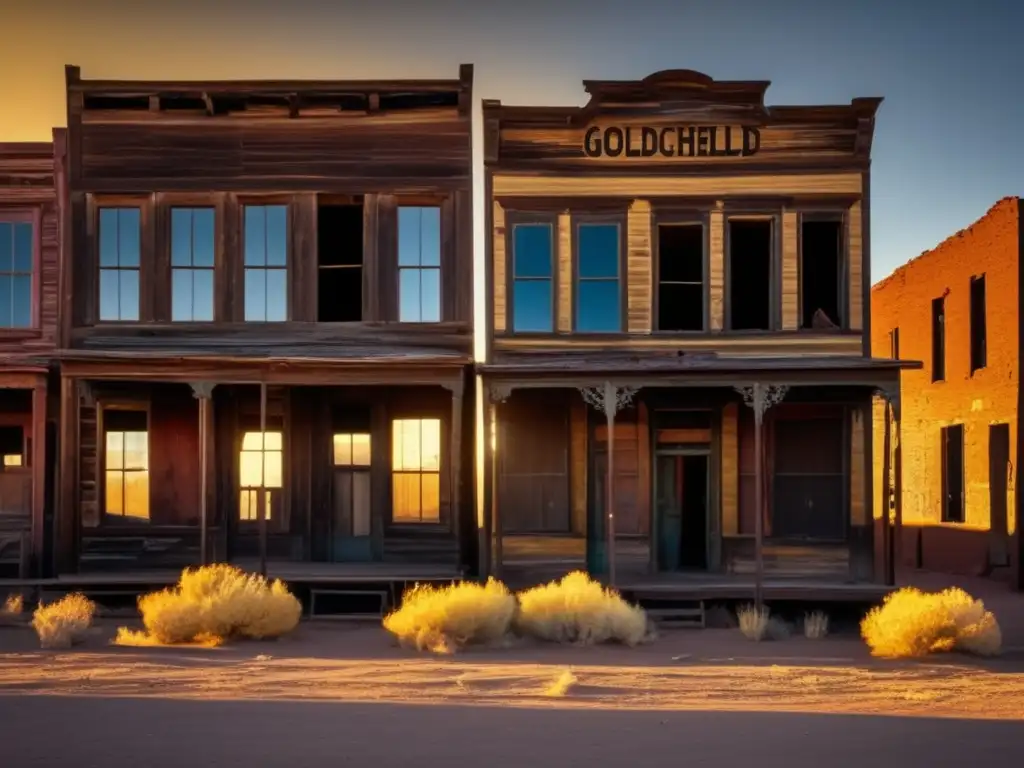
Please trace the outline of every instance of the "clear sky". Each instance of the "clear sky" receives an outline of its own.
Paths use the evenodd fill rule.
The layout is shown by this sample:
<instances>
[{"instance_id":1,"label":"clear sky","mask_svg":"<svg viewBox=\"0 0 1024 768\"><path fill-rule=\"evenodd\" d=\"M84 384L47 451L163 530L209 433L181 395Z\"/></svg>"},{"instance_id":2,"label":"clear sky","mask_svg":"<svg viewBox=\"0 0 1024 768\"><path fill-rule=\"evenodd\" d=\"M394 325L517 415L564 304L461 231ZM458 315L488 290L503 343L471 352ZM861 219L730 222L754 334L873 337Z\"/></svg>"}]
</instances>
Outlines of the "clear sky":
<instances>
[{"instance_id":1,"label":"clear sky","mask_svg":"<svg viewBox=\"0 0 1024 768\"><path fill-rule=\"evenodd\" d=\"M51 126L64 124L63 64L79 64L85 78L457 77L458 63L475 63L477 96L524 104L584 103L581 79L637 79L660 69L693 68L719 79L766 79L774 82L767 95L769 104L844 103L857 96L885 96L877 120L872 179L872 276L875 281L982 215L999 198L1024 191L1024 2L1011 0L700 0L511 0L499 4L490 0L204 0L2 0L0 14L0 141L46 139Z\"/></svg>"}]
</instances>

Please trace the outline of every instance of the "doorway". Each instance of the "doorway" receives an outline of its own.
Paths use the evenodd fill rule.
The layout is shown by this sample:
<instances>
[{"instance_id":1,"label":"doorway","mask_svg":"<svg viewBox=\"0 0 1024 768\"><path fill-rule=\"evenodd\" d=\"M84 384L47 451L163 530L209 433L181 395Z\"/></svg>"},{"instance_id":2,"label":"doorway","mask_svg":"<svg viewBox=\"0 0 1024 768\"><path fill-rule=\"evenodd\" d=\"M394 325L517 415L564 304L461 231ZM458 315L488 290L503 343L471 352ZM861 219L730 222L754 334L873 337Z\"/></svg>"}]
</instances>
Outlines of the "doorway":
<instances>
[{"instance_id":1,"label":"doorway","mask_svg":"<svg viewBox=\"0 0 1024 768\"><path fill-rule=\"evenodd\" d=\"M1004 423L989 425L989 478L990 500L990 533L989 564L992 568L1010 565L1009 556L1008 502L1007 496L1010 467L1010 435L1009 424Z\"/></svg>"},{"instance_id":2,"label":"doorway","mask_svg":"<svg viewBox=\"0 0 1024 768\"><path fill-rule=\"evenodd\" d=\"M662 571L708 570L709 453L703 451L683 450L659 451L656 457L655 498L657 525L657 568Z\"/></svg>"},{"instance_id":3,"label":"doorway","mask_svg":"<svg viewBox=\"0 0 1024 768\"><path fill-rule=\"evenodd\" d=\"M335 562L372 560L371 509L371 435L367 432L335 432L332 439L333 465L331 521L331 559Z\"/></svg>"}]
</instances>

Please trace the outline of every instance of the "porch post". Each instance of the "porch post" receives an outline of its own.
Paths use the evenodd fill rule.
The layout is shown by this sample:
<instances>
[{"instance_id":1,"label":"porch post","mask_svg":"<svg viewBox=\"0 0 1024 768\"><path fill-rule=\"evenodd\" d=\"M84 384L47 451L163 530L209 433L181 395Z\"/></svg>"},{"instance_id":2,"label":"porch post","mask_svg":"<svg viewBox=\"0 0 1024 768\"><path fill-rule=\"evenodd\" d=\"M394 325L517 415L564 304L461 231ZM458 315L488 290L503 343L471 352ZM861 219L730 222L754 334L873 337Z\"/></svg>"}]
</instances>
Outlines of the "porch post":
<instances>
[{"instance_id":1,"label":"porch post","mask_svg":"<svg viewBox=\"0 0 1024 768\"><path fill-rule=\"evenodd\" d=\"M451 515L459 543L460 568L464 568L467 563L464 549L470 541L465 534L467 527L463 519L462 506L461 468L463 455L462 444L463 404L463 381L460 374L460 380L447 388L451 391L451 417L449 447Z\"/></svg>"},{"instance_id":2,"label":"porch post","mask_svg":"<svg viewBox=\"0 0 1024 768\"><path fill-rule=\"evenodd\" d=\"M57 513L55 523L55 547L54 566L56 575L77 570L76 548L78 544L78 494L80 395L77 380L65 375L61 375L59 440L58 481L59 487Z\"/></svg>"},{"instance_id":3,"label":"porch post","mask_svg":"<svg viewBox=\"0 0 1024 768\"><path fill-rule=\"evenodd\" d=\"M212 394L215 384L208 382L191 383L193 395L198 401L199 411L198 415L199 423L200 461L200 565L205 565L209 562L208 551L208 488L209 460L210 412L212 404Z\"/></svg>"},{"instance_id":4,"label":"porch post","mask_svg":"<svg viewBox=\"0 0 1024 768\"><path fill-rule=\"evenodd\" d=\"M891 515L894 506L892 474L892 449L891 442L892 420L891 406L888 393L883 393L884 419L883 436L882 477L883 503L880 512L884 551L884 563L885 583L888 587L895 583L893 558L894 552L893 542L894 536Z\"/></svg>"},{"instance_id":5,"label":"porch post","mask_svg":"<svg viewBox=\"0 0 1024 768\"><path fill-rule=\"evenodd\" d=\"M42 576L44 568L43 558L45 549L45 534L46 447L47 389L45 380L36 384L32 391L32 455L28 458L31 465L31 546L30 570L37 576ZM30 574L24 573L21 578L25 578Z\"/></svg>"},{"instance_id":6,"label":"porch post","mask_svg":"<svg viewBox=\"0 0 1024 768\"><path fill-rule=\"evenodd\" d=\"M260 385L260 421L261 443L261 463L259 501L257 505L259 512L259 546L260 574L265 578L267 573L267 497L265 472L266 454L266 422L267 400L267 386L264 380Z\"/></svg>"},{"instance_id":7,"label":"porch post","mask_svg":"<svg viewBox=\"0 0 1024 768\"><path fill-rule=\"evenodd\" d=\"M490 559L489 574L498 579L502 578L503 553L503 529L499 499L500 494L499 453L505 447L500 437L502 430L500 419L502 415L499 406L511 395L511 388L506 385L491 383L488 387L487 429L485 429L486 451L489 455L487 465L489 480L486 487L486 492L489 496L490 507L489 511L493 541L491 548L493 555Z\"/></svg>"},{"instance_id":8,"label":"porch post","mask_svg":"<svg viewBox=\"0 0 1024 768\"><path fill-rule=\"evenodd\" d=\"M902 528L903 524L902 507L902 450L901 427L901 396L899 384L891 397L892 415L895 427L894 466L894 511L893 528L894 544L892 556L893 560L893 585L895 585L897 565L901 558L902 552Z\"/></svg>"}]
</instances>

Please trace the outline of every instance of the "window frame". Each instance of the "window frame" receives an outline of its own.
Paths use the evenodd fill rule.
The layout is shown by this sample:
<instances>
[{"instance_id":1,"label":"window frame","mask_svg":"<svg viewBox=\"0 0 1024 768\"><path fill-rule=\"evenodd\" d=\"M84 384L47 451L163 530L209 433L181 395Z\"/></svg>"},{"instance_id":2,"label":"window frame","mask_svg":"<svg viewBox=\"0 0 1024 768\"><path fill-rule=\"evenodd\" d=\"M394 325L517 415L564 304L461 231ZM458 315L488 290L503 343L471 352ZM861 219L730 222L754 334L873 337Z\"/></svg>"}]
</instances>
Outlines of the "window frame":
<instances>
[{"instance_id":1,"label":"window frame","mask_svg":"<svg viewBox=\"0 0 1024 768\"><path fill-rule=\"evenodd\" d=\"M723 310L723 325L722 332L730 334L749 335L774 334L781 330L782 290L781 274L782 268L782 210L778 208L747 207L727 204L722 211L723 217L722 250L723 290L722 298ZM744 222L769 222L771 226L771 250L769 261L769 327L765 329L734 329L732 322L732 299L731 292L733 276L731 253L731 229L730 225L731 221ZM798 282L798 309L800 291Z\"/></svg>"},{"instance_id":2,"label":"window frame","mask_svg":"<svg viewBox=\"0 0 1024 768\"><path fill-rule=\"evenodd\" d=\"M850 298L849 291L851 266L849 236L850 216L846 207L833 209L818 207L801 208L797 213L797 296L798 330L803 333L842 333L850 330ZM837 320L838 328L833 330L807 328L803 327L804 273L804 223L834 223L839 225L838 282L836 288L838 292L837 305L840 316ZM778 270L779 292L779 307L781 313L782 265L782 216L779 218L779 265Z\"/></svg>"},{"instance_id":3,"label":"window frame","mask_svg":"<svg viewBox=\"0 0 1024 768\"><path fill-rule=\"evenodd\" d=\"M414 534L421 532L429 534L452 531L450 478L451 472L449 449L449 423L445 414L432 411L415 410L389 413L386 422L386 440L387 460L386 466L388 495L385 521L387 529L397 532ZM404 470L394 470L394 424L400 421L423 421L436 419L439 423L439 469L435 472L438 476L439 500L438 519L415 522L410 520L396 520L394 516L394 478L396 474L436 474L433 470L422 471Z\"/></svg>"},{"instance_id":4,"label":"window frame","mask_svg":"<svg viewBox=\"0 0 1024 768\"><path fill-rule=\"evenodd\" d=\"M988 330L987 314L988 298L986 272L970 276L969 289L969 361L971 376L987 367L988 357ZM976 305L976 292L980 285L980 310ZM980 313L980 325L976 325L976 313Z\"/></svg>"},{"instance_id":5,"label":"window frame","mask_svg":"<svg viewBox=\"0 0 1024 768\"><path fill-rule=\"evenodd\" d=\"M151 449L152 425L151 403L147 400L117 399L96 400L96 444L97 452L96 471L97 477L96 486L99 490L97 501L98 511L96 528L111 526L121 529L133 527L148 530L153 527L152 488L152 453ZM147 468L149 495L147 502L147 509L149 516L146 522L140 522L125 515L111 515L106 512L106 477L107 471L106 438L107 431L106 416L108 411L135 412L144 414L146 421L147 449Z\"/></svg>"},{"instance_id":6,"label":"window frame","mask_svg":"<svg viewBox=\"0 0 1024 768\"><path fill-rule=\"evenodd\" d=\"M237 198L237 248L235 276L235 291L236 321L247 324L278 324L292 322L294 317L295 309L292 295L295 289L294 282L294 274L296 213L291 196L270 195L266 196L248 195ZM274 207L282 206L286 209L285 263L283 267L276 266L272 267L263 266L247 267L245 245L246 209L250 207ZM246 320L246 300L245 277L247 269L280 270L285 271L285 291L286 311L284 320Z\"/></svg>"},{"instance_id":7,"label":"window frame","mask_svg":"<svg viewBox=\"0 0 1024 768\"><path fill-rule=\"evenodd\" d=\"M177 327L192 324L205 326L218 321L218 256L221 225L220 211L214 201L198 202L187 202L171 201L165 203L164 212L166 219L166 242L168 283L167 292L167 320ZM194 217L193 222L190 256L192 263L188 266L175 266L173 262L174 246L174 214L175 210L186 210L193 213L197 210L210 211L213 216L213 263L209 266L195 266L194 231ZM174 320L174 274L176 270L181 270L209 272L212 278L211 315L210 320L197 320L193 318L186 320ZM191 306L193 316L195 313L195 287L193 281Z\"/></svg>"},{"instance_id":8,"label":"window frame","mask_svg":"<svg viewBox=\"0 0 1024 768\"><path fill-rule=\"evenodd\" d=\"M400 197L395 201L393 222L394 232L394 315L395 321L404 325L435 325L446 321L446 271L446 265L450 260L446 253L446 236L446 231L449 226L444 198L427 197ZM438 227L439 237L437 266L402 266L400 262L401 245L400 238L400 215L403 208L429 208L438 210ZM402 271L415 270L421 273L428 270L436 270L438 275L438 320L401 320L402 296ZM420 296L420 314L422 318L422 282Z\"/></svg>"},{"instance_id":9,"label":"window frame","mask_svg":"<svg viewBox=\"0 0 1024 768\"><path fill-rule=\"evenodd\" d=\"M14 339L35 337L41 333L41 263L42 251L41 232L43 215L40 207L0 207L0 223L9 224L29 224L32 228L32 265L30 285L30 325L23 327L12 327L0 326L0 338Z\"/></svg>"},{"instance_id":10,"label":"window frame","mask_svg":"<svg viewBox=\"0 0 1024 768\"><path fill-rule=\"evenodd\" d=\"M668 208L656 208L652 211L651 222L651 248L652 260L651 283L652 292L651 305L651 326L653 335L664 336L694 336L709 333L711 326L710 287L711 250L710 245L710 211L706 209ZM660 270L661 260L659 232L661 226L698 226L702 226L703 242L702 272L703 282L702 291L703 327L699 330L663 330L658 327L660 307Z\"/></svg>"},{"instance_id":11,"label":"window frame","mask_svg":"<svg viewBox=\"0 0 1024 768\"><path fill-rule=\"evenodd\" d=\"M258 424L252 428L246 428L248 420L238 423L234 458L234 493L235 501L231 515L231 524L236 532L245 535L259 531L260 521L259 516L249 519L242 517L242 505L243 493L248 491L256 494L256 509L259 510L260 496L263 495L263 504L272 510L276 507L278 513L276 517L269 510L266 519L268 534L287 534L290 526L290 510L287 505L289 496L288 457L289 444L285 428L278 419L261 431ZM258 453L263 457L262 466L265 473L267 453L281 453L281 482L279 486L266 485L264 473L264 485L243 485L241 466L243 453ZM262 447L257 450L248 450L244 448L245 437L249 434L261 434L265 435L262 440ZM266 434L280 434L281 440L280 452L276 449L266 449Z\"/></svg>"},{"instance_id":12,"label":"window frame","mask_svg":"<svg viewBox=\"0 0 1024 768\"><path fill-rule=\"evenodd\" d=\"M505 215L505 260L506 328L509 335L517 337L548 337L558 332L559 293L561 289L559 251L559 215L553 212L521 210L506 210ZM514 299L515 276L514 231L516 225L535 225L540 224L551 226L552 236L552 264L551 331L516 331Z\"/></svg>"},{"instance_id":13,"label":"window frame","mask_svg":"<svg viewBox=\"0 0 1024 768\"><path fill-rule=\"evenodd\" d=\"M154 205L152 196L135 194L127 195L103 195L89 195L87 200L90 252L92 262L91 277L94 283L91 292L93 306L88 314L92 324L103 326L127 326L154 321L153 280L154 231L153 226ZM134 208L139 210L139 299L138 320L109 320L100 318L101 298L101 270L100 255L101 239L100 222L101 210L110 208Z\"/></svg>"},{"instance_id":14,"label":"window frame","mask_svg":"<svg viewBox=\"0 0 1024 768\"><path fill-rule=\"evenodd\" d=\"M603 335L614 335L628 332L628 212L572 212L570 216L572 257L571 326L573 334L588 337L599 337ZM579 246L580 242L579 231L581 225L593 225L616 224L619 229L619 239L618 268L619 322L617 330L583 331L578 329L579 295L580 276L579 271ZM596 281L603 279L583 278Z\"/></svg>"}]
</instances>

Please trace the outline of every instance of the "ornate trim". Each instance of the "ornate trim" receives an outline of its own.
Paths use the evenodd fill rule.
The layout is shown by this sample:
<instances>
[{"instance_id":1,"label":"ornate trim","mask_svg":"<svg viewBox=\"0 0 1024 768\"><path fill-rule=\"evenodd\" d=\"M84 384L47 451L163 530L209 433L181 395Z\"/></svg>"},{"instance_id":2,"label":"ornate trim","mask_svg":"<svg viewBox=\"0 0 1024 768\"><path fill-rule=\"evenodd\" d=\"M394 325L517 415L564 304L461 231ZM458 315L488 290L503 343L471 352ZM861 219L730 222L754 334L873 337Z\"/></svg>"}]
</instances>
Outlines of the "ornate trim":
<instances>
[{"instance_id":1,"label":"ornate trim","mask_svg":"<svg viewBox=\"0 0 1024 768\"><path fill-rule=\"evenodd\" d=\"M492 403L504 403L511 395L514 388L513 385L505 383L497 383L493 382L488 384L489 398Z\"/></svg>"},{"instance_id":2,"label":"ornate trim","mask_svg":"<svg viewBox=\"0 0 1024 768\"><path fill-rule=\"evenodd\" d=\"M199 399L208 399L212 398L213 391L217 384L210 382L193 382L189 384L193 391L194 398Z\"/></svg>"}]
</instances>

